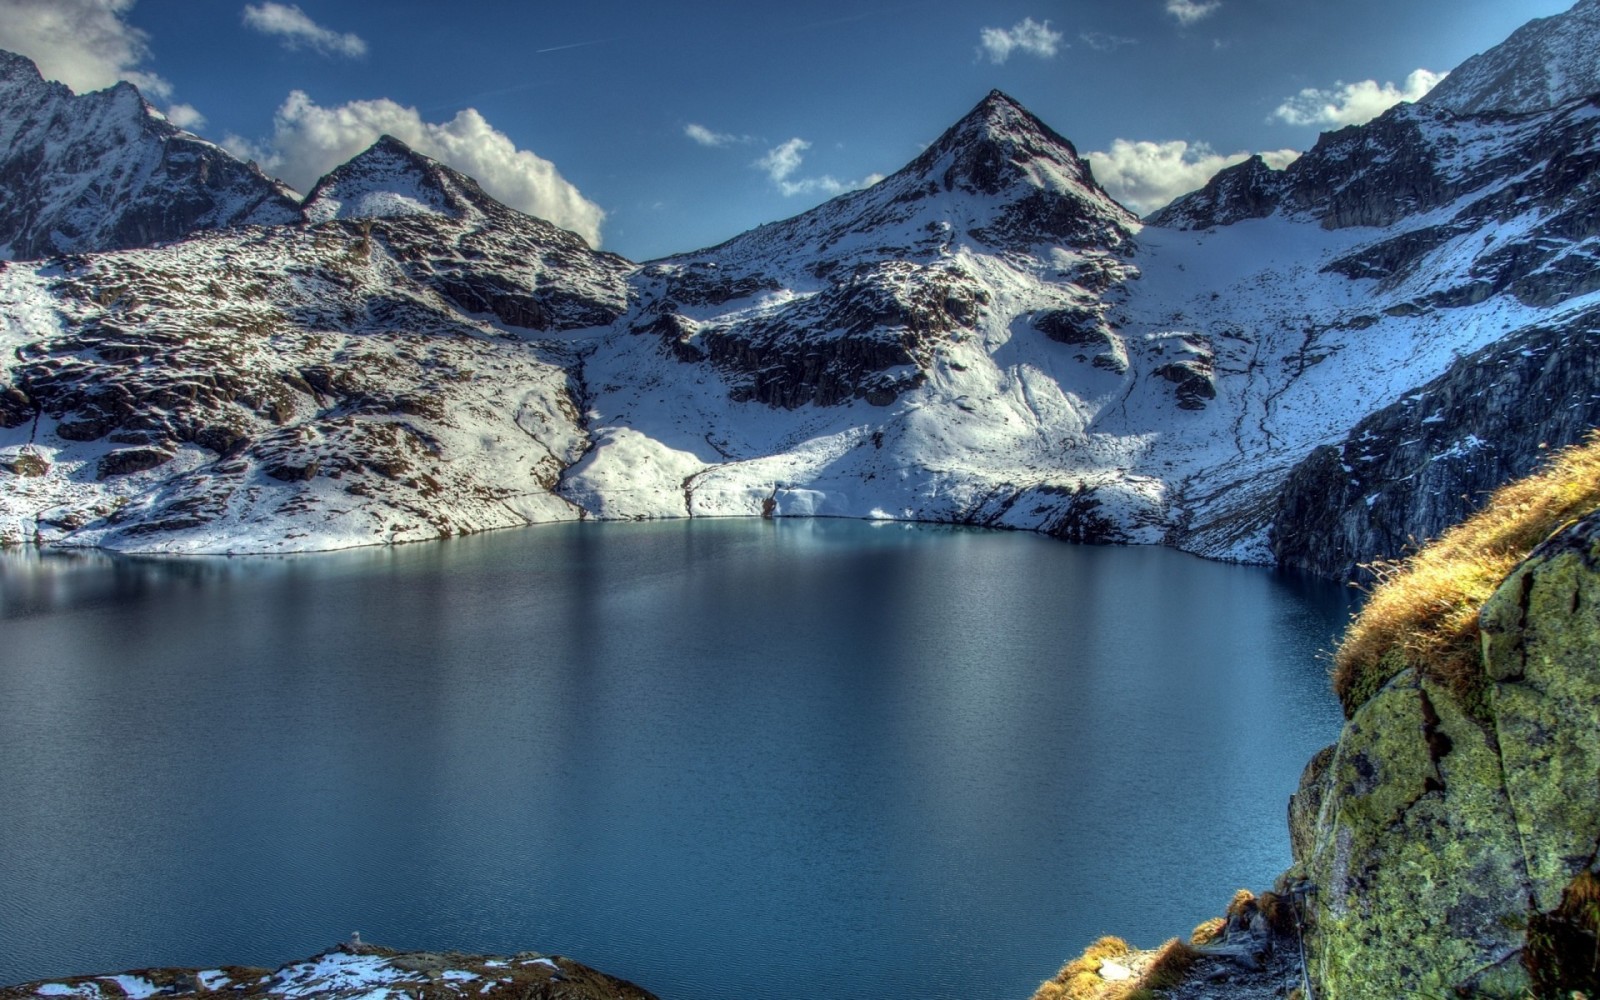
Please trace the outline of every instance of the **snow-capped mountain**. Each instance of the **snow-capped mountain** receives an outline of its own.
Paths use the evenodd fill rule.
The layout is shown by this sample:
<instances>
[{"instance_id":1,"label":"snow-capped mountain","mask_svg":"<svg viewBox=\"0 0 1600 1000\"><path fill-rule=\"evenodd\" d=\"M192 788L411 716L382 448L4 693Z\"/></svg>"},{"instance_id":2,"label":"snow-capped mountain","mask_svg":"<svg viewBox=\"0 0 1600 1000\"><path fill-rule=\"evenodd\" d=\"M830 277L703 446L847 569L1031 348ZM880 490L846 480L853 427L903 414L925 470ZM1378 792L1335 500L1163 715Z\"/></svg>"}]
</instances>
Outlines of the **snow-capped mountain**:
<instances>
[{"instance_id":1,"label":"snow-capped mountain","mask_svg":"<svg viewBox=\"0 0 1600 1000\"><path fill-rule=\"evenodd\" d=\"M219 147L178 128L149 106L131 84L123 83L102 91L75 96L65 85L43 80L32 61L0 50L0 259L36 259L56 254L126 248L179 239L199 230L256 224L274 225L298 220L298 200L293 191Z\"/></svg>"},{"instance_id":2,"label":"snow-capped mountain","mask_svg":"<svg viewBox=\"0 0 1600 1000\"><path fill-rule=\"evenodd\" d=\"M1143 223L1104 194L1070 143L996 91L900 171L872 186L706 250L636 266L493 201L468 178L386 138L317 184L294 225L212 231L171 246L75 257L0 272L0 471L1 535L133 550L248 551L326 548L581 516L826 515L946 521L1042 530L1071 540L1165 542L1213 556L1339 572L1471 505L1439 494L1506 476L1593 421L1579 400L1503 401L1579 391L1600 313L1595 177L1600 167L1600 106L1583 98L1540 113L1463 115L1437 105L1400 106L1370 124L1329 134L1284 172L1250 160Z\"/></svg>"},{"instance_id":3,"label":"snow-capped mountain","mask_svg":"<svg viewBox=\"0 0 1600 1000\"><path fill-rule=\"evenodd\" d=\"M1600 91L1600 59L1596 55L1596 43L1600 36L1600 0L1582 0L1561 14L1535 19L1516 30L1506 41L1465 61L1421 100L1460 113L1506 112L1521 113L1545 110Z\"/></svg>"},{"instance_id":4,"label":"snow-capped mountain","mask_svg":"<svg viewBox=\"0 0 1600 1000\"><path fill-rule=\"evenodd\" d=\"M0 427L7 427L0 463L14 474L0 498L8 536L178 551L282 551L423 538L579 515L551 490L588 444L579 413L581 364L574 346L549 334L611 322L625 308L627 261L590 250L580 237L487 200L468 178L395 144L379 143L318 188L354 203L384 204L383 191L440 192L444 211L290 226L211 231L172 246L65 258L49 265L0 270L0 342L7 387L0 395ZM363 190L352 178L381 176L384 187Z\"/></svg>"}]
</instances>

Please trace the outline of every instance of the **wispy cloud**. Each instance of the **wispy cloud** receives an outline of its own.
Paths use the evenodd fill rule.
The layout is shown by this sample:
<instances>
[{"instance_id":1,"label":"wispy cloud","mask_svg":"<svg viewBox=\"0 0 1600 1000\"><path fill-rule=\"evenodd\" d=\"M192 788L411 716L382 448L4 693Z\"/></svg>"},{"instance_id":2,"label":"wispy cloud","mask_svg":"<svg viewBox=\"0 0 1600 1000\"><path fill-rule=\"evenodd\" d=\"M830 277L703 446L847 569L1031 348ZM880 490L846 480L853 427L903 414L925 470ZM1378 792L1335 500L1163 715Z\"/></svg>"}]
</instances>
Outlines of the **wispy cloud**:
<instances>
[{"instance_id":1,"label":"wispy cloud","mask_svg":"<svg viewBox=\"0 0 1600 1000\"><path fill-rule=\"evenodd\" d=\"M1165 0L1165 11L1173 16L1184 26L1191 25L1211 15L1222 5L1220 0Z\"/></svg>"},{"instance_id":2,"label":"wispy cloud","mask_svg":"<svg viewBox=\"0 0 1600 1000\"><path fill-rule=\"evenodd\" d=\"M690 123L684 127L684 134L699 145L710 147L723 147L732 145L747 144L755 141L754 137L718 132L697 123Z\"/></svg>"},{"instance_id":3,"label":"wispy cloud","mask_svg":"<svg viewBox=\"0 0 1600 1000\"><path fill-rule=\"evenodd\" d=\"M1013 52L1020 52L1042 58L1049 58L1056 55L1062 39L1061 33L1051 29L1049 20L1039 23L1028 17L1008 29L987 27L981 30L978 51L980 58L986 56L990 62L997 64L1005 63Z\"/></svg>"},{"instance_id":4,"label":"wispy cloud","mask_svg":"<svg viewBox=\"0 0 1600 1000\"><path fill-rule=\"evenodd\" d=\"M1338 127L1367 122L1402 101L1416 102L1448 75L1420 68L1408 75L1402 85L1398 86L1391 82L1381 84L1371 79L1350 83L1339 82L1331 89L1307 88L1282 103L1273 113L1272 118L1292 125Z\"/></svg>"},{"instance_id":5,"label":"wispy cloud","mask_svg":"<svg viewBox=\"0 0 1600 1000\"><path fill-rule=\"evenodd\" d=\"M360 57L367 52L367 43L356 34L338 32L316 23L296 5L268 1L263 3L246 5L243 11L243 21L249 27L265 34L277 36L283 45L291 49L308 48L325 55Z\"/></svg>"},{"instance_id":6,"label":"wispy cloud","mask_svg":"<svg viewBox=\"0 0 1600 1000\"><path fill-rule=\"evenodd\" d=\"M1241 152L1221 156L1204 143L1191 144L1182 140L1160 142L1114 139L1109 150L1086 154L1096 180L1118 201L1142 215L1161 207L1176 198L1201 187L1220 170L1248 159L1251 154ZM1301 153L1290 148L1261 153L1270 167L1281 168L1294 161Z\"/></svg>"},{"instance_id":7,"label":"wispy cloud","mask_svg":"<svg viewBox=\"0 0 1600 1000\"><path fill-rule=\"evenodd\" d=\"M1105 52L1115 51L1120 48L1137 44L1138 40L1134 38L1116 35L1103 32L1083 32L1078 36L1084 44L1095 50Z\"/></svg>"},{"instance_id":8,"label":"wispy cloud","mask_svg":"<svg viewBox=\"0 0 1600 1000\"><path fill-rule=\"evenodd\" d=\"M858 181L842 181L829 175L795 178L804 161L803 153L813 145L808 141L795 137L771 149L752 165L767 174L769 178L786 197L821 193L831 197L849 191L870 186L883 179L884 175L875 173Z\"/></svg>"},{"instance_id":9,"label":"wispy cloud","mask_svg":"<svg viewBox=\"0 0 1600 1000\"><path fill-rule=\"evenodd\" d=\"M250 157L300 191L308 191L321 176L361 152L384 134L391 134L411 147L474 177L489 194L511 207L574 231L597 247L605 212L562 177L551 162L517 146L508 136L492 127L476 109L465 109L446 122L426 122L417 110L386 99L354 101L335 107L320 107L303 91L293 91L275 114L273 136L257 143L230 134L222 144L239 155Z\"/></svg>"}]
</instances>

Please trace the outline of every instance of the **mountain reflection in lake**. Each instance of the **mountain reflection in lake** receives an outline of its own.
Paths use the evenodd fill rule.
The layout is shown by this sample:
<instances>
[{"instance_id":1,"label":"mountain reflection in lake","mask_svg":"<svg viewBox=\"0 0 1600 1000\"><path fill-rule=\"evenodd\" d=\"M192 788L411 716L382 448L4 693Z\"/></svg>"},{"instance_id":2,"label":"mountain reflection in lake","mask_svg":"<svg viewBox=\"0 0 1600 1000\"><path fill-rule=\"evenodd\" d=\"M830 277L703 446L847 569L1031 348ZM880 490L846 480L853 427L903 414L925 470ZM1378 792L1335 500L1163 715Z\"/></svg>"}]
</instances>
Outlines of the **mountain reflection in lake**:
<instances>
[{"instance_id":1,"label":"mountain reflection in lake","mask_svg":"<svg viewBox=\"0 0 1600 1000\"><path fill-rule=\"evenodd\" d=\"M1345 592L1157 549L1074 548L1039 536L846 521L698 521L550 526L439 543L280 559L136 559L11 552L0 558L0 982L156 965L275 964L323 949L360 928L365 939L402 948L561 952L673 998L883 997L1020 998L1101 932L1152 945L1219 911L1236 886L1262 887L1289 862L1283 807L1309 754L1335 737L1339 718L1319 658L1346 617Z\"/></svg>"}]
</instances>

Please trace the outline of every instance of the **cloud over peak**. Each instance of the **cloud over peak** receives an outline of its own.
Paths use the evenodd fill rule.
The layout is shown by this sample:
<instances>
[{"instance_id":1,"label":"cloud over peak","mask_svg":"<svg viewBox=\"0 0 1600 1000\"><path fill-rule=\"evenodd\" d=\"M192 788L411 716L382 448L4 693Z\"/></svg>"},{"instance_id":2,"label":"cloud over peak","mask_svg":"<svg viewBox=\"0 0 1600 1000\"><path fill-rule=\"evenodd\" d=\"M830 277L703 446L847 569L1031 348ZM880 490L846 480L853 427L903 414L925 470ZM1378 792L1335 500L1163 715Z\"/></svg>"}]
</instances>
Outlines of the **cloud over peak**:
<instances>
[{"instance_id":1,"label":"cloud over peak","mask_svg":"<svg viewBox=\"0 0 1600 1000\"><path fill-rule=\"evenodd\" d=\"M80 93L106 88L124 79L134 84L148 97L165 100L172 94L172 85L160 76L139 68L150 56L147 34L123 21L124 15L134 6L135 0L0 0L0 48L27 56L35 62L45 77L58 80Z\"/></svg>"},{"instance_id":2,"label":"cloud over peak","mask_svg":"<svg viewBox=\"0 0 1600 1000\"><path fill-rule=\"evenodd\" d=\"M1274 111L1272 118L1293 125L1309 125L1335 127L1366 123L1400 102L1415 102L1425 95L1449 74L1418 68L1408 75L1400 87L1389 81L1382 84L1370 79L1347 84L1339 81L1332 89L1307 88L1285 101Z\"/></svg>"},{"instance_id":3,"label":"cloud over peak","mask_svg":"<svg viewBox=\"0 0 1600 1000\"><path fill-rule=\"evenodd\" d=\"M296 5L268 1L258 4L249 4L244 7L242 17L247 26L265 34L277 36L285 47L293 49L305 47L325 55L356 57L366 55L367 45L363 39L352 33L339 33L316 23Z\"/></svg>"},{"instance_id":4,"label":"cloud over peak","mask_svg":"<svg viewBox=\"0 0 1600 1000\"><path fill-rule=\"evenodd\" d=\"M1141 215L1148 214L1180 196L1201 187L1220 170L1248 159L1251 154L1243 152L1220 156L1204 143L1191 144L1182 140L1160 142L1114 139L1108 151L1086 153L1086 157L1098 183L1118 201ZM1299 151L1282 149L1260 153L1269 166L1280 170L1299 157Z\"/></svg>"},{"instance_id":5,"label":"cloud over peak","mask_svg":"<svg viewBox=\"0 0 1600 1000\"><path fill-rule=\"evenodd\" d=\"M426 123L417 110L386 99L354 101L335 107L320 107L304 91L293 91L274 115L274 135L260 144L231 135L222 143L236 154L252 158L300 192L308 191L320 177L361 152L387 132L418 151L474 177L489 194L510 207L576 232L597 248L605 212L563 177L551 162L517 146L508 136L492 127L476 109L467 108L445 123Z\"/></svg>"},{"instance_id":6,"label":"cloud over peak","mask_svg":"<svg viewBox=\"0 0 1600 1000\"><path fill-rule=\"evenodd\" d=\"M1014 52L1020 52L1042 58L1049 58L1056 55L1062 36L1060 32L1050 29L1050 21L1036 22L1029 16L1008 29L987 27L980 31L979 57L987 57L992 64L1004 64Z\"/></svg>"},{"instance_id":7,"label":"cloud over peak","mask_svg":"<svg viewBox=\"0 0 1600 1000\"><path fill-rule=\"evenodd\" d=\"M1165 0L1165 11L1174 17L1184 26L1191 25L1211 15L1222 5L1220 0Z\"/></svg>"}]
</instances>

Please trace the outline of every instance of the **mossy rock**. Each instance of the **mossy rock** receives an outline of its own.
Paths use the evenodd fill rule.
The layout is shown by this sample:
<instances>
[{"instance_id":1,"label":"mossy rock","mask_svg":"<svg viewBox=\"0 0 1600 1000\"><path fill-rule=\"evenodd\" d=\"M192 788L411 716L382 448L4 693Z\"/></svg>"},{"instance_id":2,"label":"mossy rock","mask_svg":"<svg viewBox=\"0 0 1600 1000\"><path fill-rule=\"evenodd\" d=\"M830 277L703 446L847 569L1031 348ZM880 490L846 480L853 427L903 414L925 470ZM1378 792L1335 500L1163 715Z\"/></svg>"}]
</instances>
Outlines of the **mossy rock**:
<instances>
[{"instance_id":1,"label":"mossy rock","mask_svg":"<svg viewBox=\"0 0 1600 1000\"><path fill-rule=\"evenodd\" d=\"M1489 737L1445 693L1408 670L1397 676L1354 714L1314 792L1302 789L1303 802L1318 805L1309 854L1300 862L1318 887L1314 930L1307 936L1311 973L1320 983L1319 996L1380 1000L1423 994L1450 995L1458 988L1477 989L1487 974L1500 981L1522 946L1520 923L1528 909L1525 872L1514 819L1499 777L1499 758Z\"/></svg>"},{"instance_id":2,"label":"mossy rock","mask_svg":"<svg viewBox=\"0 0 1600 1000\"><path fill-rule=\"evenodd\" d=\"M1535 905L1539 912L1553 911L1560 903L1563 889L1594 860L1600 840L1600 512L1595 512L1557 533L1514 571L1486 604L1481 617L1485 665L1492 684L1492 710L1504 764L1505 780L1520 839L1525 849Z\"/></svg>"}]
</instances>

